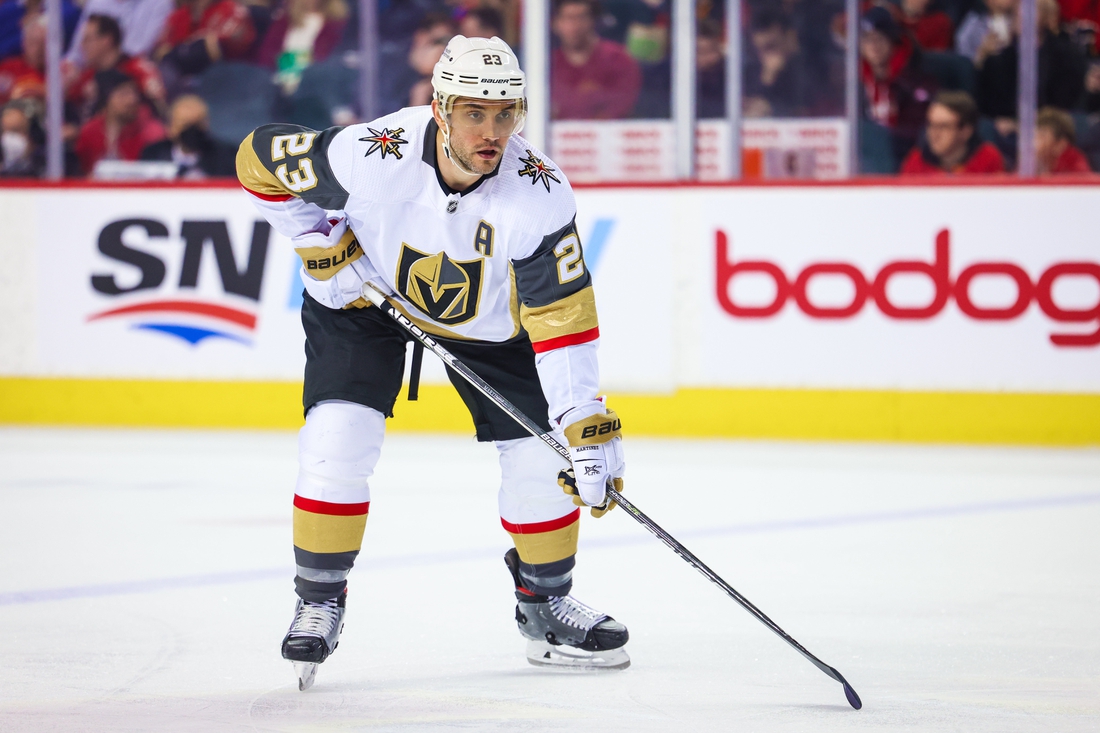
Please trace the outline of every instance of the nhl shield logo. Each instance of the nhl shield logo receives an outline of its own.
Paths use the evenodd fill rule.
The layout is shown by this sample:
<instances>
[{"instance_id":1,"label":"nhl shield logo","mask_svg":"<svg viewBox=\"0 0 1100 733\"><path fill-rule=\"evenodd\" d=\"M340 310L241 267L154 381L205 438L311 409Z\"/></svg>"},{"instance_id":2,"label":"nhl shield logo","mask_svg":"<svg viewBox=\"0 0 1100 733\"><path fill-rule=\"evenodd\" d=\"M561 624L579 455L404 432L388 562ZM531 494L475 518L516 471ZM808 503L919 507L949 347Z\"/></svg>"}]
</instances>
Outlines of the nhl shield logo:
<instances>
[{"instance_id":1,"label":"nhl shield logo","mask_svg":"<svg viewBox=\"0 0 1100 733\"><path fill-rule=\"evenodd\" d=\"M410 302L436 322L451 326L462 324L477 316L484 262L480 259L464 261L451 260L444 252L431 255L419 251L403 243L398 265L397 280L398 290Z\"/></svg>"}]
</instances>

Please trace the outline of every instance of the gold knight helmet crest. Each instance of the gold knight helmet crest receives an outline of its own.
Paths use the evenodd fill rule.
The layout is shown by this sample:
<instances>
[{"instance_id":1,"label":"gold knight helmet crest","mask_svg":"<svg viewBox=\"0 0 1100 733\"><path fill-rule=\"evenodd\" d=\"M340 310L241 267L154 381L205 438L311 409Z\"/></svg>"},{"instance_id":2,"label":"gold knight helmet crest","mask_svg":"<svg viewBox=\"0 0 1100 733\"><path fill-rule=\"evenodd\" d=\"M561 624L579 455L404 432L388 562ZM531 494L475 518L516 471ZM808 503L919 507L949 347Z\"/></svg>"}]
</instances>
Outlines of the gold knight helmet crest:
<instances>
[{"instance_id":1,"label":"gold knight helmet crest","mask_svg":"<svg viewBox=\"0 0 1100 733\"><path fill-rule=\"evenodd\" d=\"M463 261L453 260L444 252L429 254L421 252L403 243L398 265L397 283L400 293L416 307L436 322L451 326L462 324L474 318L477 314L482 283L483 259Z\"/></svg>"}]
</instances>

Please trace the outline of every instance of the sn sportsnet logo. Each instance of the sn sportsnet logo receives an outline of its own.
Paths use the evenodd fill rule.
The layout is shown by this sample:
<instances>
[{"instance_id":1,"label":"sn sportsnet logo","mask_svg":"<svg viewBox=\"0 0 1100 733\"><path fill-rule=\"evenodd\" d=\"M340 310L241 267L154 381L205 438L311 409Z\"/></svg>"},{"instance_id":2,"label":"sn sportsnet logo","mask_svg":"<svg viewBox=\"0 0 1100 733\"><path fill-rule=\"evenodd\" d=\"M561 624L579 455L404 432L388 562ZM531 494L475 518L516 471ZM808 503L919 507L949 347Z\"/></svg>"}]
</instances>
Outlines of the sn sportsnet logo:
<instances>
[{"instance_id":1,"label":"sn sportsnet logo","mask_svg":"<svg viewBox=\"0 0 1100 733\"><path fill-rule=\"evenodd\" d=\"M1034 301L1048 318L1061 324L1078 323L1090 324L1091 333L1050 333L1050 341L1058 347L1088 347L1100 344L1100 301L1086 308L1066 308L1055 302L1053 292L1059 280L1072 277L1092 279L1100 287L1100 264L1093 262L1064 262L1051 265L1035 279L1019 265L1006 261L972 263L952 275L950 231L945 229L936 236L933 260L890 261L875 274L866 274L854 265L842 262L813 263L790 276L777 264L766 260L736 261L725 232L718 230L716 234L716 293L720 308L735 318L758 319L774 317L792 298L803 313L813 319L848 319L856 317L871 301L887 318L905 320L929 320L941 313L952 299L963 314L977 321L1010 321L1021 317ZM886 286L893 277L904 274L919 275L930 280L935 293L930 302L920 307L901 306L891 302ZM807 294L809 282L819 275L843 276L853 287L852 301L842 306L825 307L812 304ZM732 286L738 274L763 274L775 283L775 298L766 305L746 305L735 302ZM1016 299L1003 307L986 307L973 302L971 289L975 280L989 277L1012 280Z\"/></svg>"},{"instance_id":2,"label":"sn sportsnet logo","mask_svg":"<svg viewBox=\"0 0 1100 733\"><path fill-rule=\"evenodd\" d=\"M255 221L246 259L238 265L226 221L183 221L177 236L173 236L166 224L154 219L127 219L111 222L102 229L97 240L98 251L112 262L108 269L91 274L90 285L99 294L116 300L118 305L89 314L86 321L122 320L129 323L131 329L175 338L195 346L209 339L222 339L250 346L257 327L257 314L270 235L270 225L264 221ZM221 282L222 297L197 297L201 272L209 274L212 268L202 264L211 260ZM179 273L178 279L168 279L169 270Z\"/></svg>"}]
</instances>

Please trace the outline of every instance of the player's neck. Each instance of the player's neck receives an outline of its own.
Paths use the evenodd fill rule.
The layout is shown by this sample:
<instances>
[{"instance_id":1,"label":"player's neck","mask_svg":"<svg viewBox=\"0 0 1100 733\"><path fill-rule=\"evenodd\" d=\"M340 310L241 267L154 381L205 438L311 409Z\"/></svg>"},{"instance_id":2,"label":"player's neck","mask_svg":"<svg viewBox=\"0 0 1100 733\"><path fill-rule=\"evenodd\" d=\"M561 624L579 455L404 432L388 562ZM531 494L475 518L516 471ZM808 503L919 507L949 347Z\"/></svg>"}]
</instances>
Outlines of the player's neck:
<instances>
[{"instance_id":1,"label":"player's neck","mask_svg":"<svg viewBox=\"0 0 1100 733\"><path fill-rule=\"evenodd\" d=\"M472 175L460 170L446 153L444 149L443 134L441 130L436 133L436 159L439 170L444 182L452 189L456 191L464 191L478 182L482 176L477 174Z\"/></svg>"}]
</instances>

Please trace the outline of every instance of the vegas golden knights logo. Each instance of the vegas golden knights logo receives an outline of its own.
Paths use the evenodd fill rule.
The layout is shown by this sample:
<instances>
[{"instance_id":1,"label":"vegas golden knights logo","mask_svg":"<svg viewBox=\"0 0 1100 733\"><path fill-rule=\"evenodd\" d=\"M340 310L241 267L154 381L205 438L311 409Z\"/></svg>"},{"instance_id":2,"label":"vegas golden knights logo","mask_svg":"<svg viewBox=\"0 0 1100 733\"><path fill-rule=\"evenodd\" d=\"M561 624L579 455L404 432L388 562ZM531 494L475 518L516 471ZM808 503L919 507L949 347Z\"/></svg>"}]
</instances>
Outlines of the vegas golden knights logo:
<instances>
[{"instance_id":1,"label":"vegas golden knights logo","mask_svg":"<svg viewBox=\"0 0 1100 733\"><path fill-rule=\"evenodd\" d=\"M450 258L443 252L431 255L419 251L403 243L402 249L398 264L397 283L400 293L435 322L453 326L467 322L477 315L483 272L483 260L457 261Z\"/></svg>"}]
</instances>

